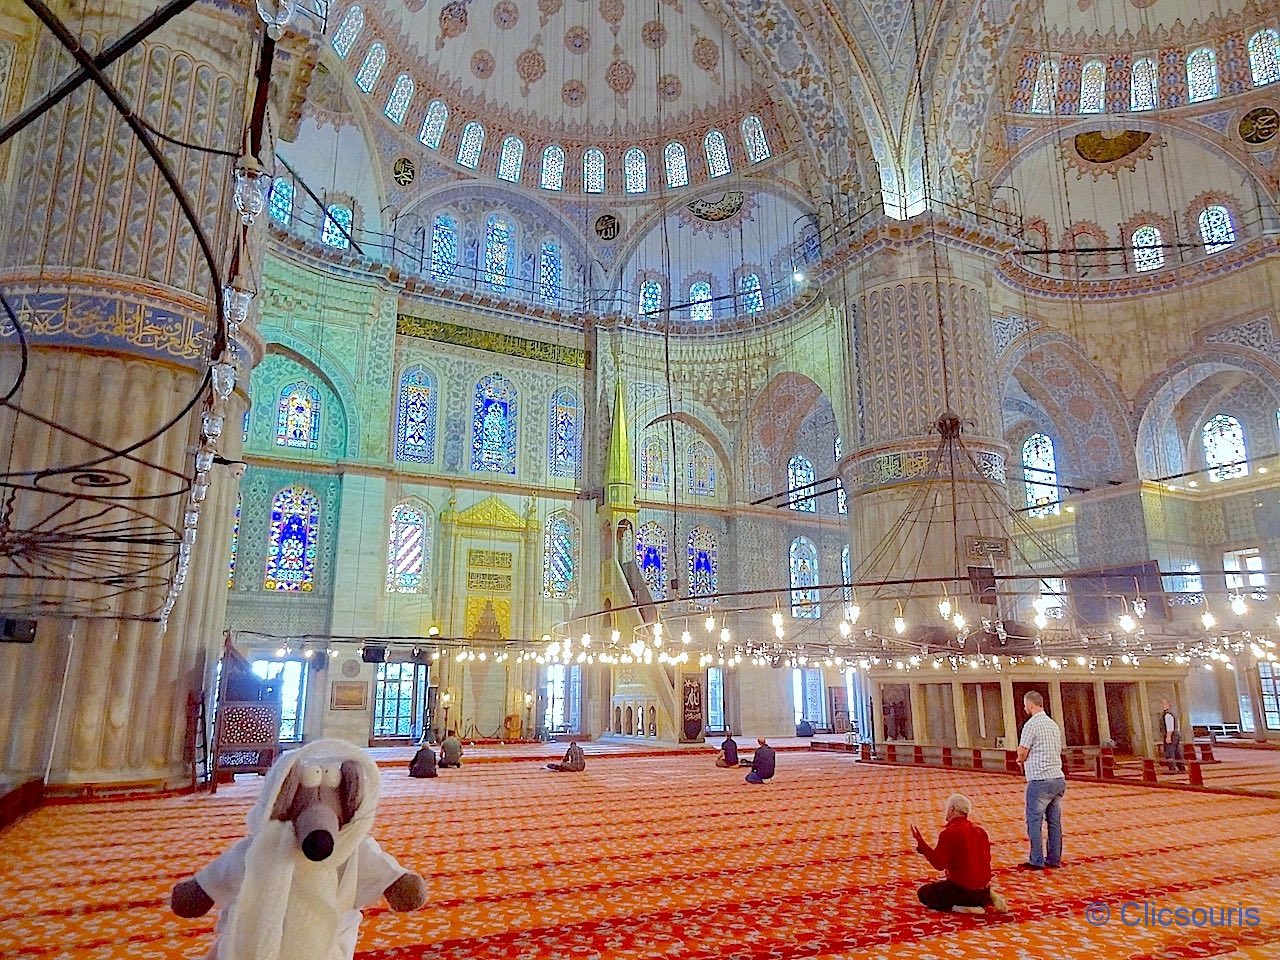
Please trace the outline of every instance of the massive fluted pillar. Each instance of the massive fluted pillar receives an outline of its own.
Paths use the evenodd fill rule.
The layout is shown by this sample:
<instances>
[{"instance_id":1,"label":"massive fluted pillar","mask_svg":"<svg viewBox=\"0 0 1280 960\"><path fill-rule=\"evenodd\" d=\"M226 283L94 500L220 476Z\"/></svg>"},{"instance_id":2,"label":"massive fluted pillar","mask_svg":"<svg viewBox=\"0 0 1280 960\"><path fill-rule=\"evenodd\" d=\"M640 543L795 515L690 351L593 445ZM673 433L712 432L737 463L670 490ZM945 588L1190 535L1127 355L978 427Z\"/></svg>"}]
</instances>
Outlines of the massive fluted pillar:
<instances>
[{"instance_id":1,"label":"massive fluted pillar","mask_svg":"<svg viewBox=\"0 0 1280 960\"><path fill-rule=\"evenodd\" d=\"M223 467L212 467L185 588L164 632L157 620L174 570L175 543L183 534L203 403L198 397L209 368L212 298L220 295L175 196L105 94L88 82L16 137L9 156L0 251L0 287L19 317L28 349L24 376L19 339L7 321L0 322L0 397L20 380L9 407L0 409L0 466L8 502L0 523L0 611L38 621L33 645L0 645L0 773L49 775L50 784L71 789L94 783L177 787L190 777L187 703L208 677L223 625L230 535L238 480ZM133 110L155 128L186 143L240 150L257 25L248 8L200 1L122 57L106 71ZM230 157L166 144L162 151L188 195L222 269L234 222ZM154 5L118 0L90 0L55 8L89 50L103 49L154 10ZM40 29L24 98L32 103L76 67L48 30ZM220 453L236 457L246 396L239 390L227 401Z\"/></svg>"}]
</instances>

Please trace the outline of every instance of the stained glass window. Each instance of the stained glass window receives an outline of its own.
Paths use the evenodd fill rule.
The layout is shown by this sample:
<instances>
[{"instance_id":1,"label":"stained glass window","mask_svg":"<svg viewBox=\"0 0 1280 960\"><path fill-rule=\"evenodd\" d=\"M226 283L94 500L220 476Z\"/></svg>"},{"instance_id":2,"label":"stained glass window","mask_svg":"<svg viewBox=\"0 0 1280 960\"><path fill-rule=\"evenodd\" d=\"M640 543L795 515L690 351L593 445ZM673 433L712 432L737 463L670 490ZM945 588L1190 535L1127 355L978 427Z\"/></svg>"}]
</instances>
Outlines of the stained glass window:
<instances>
[{"instance_id":1,"label":"stained glass window","mask_svg":"<svg viewBox=\"0 0 1280 960\"><path fill-rule=\"evenodd\" d=\"M841 555L842 591L843 600L847 603L852 602L853 596L851 572L850 547L846 544L842 549Z\"/></svg>"},{"instance_id":2,"label":"stained glass window","mask_svg":"<svg viewBox=\"0 0 1280 960\"><path fill-rule=\"evenodd\" d=\"M669 481L669 463L666 446L658 437L647 437L641 448L640 469L642 489L649 491L664 491L668 489Z\"/></svg>"},{"instance_id":3,"label":"stained glass window","mask_svg":"<svg viewBox=\"0 0 1280 960\"><path fill-rule=\"evenodd\" d=\"M1060 510L1060 493L1053 444L1051 438L1040 432L1028 438L1022 446L1023 477L1029 516L1058 515Z\"/></svg>"},{"instance_id":4,"label":"stained glass window","mask_svg":"<svg viewBox=\"0 0 1280 960\"><path fill-rule=\"evenodd\" d=\"M565 165L565 152L561 147L553 144L545 148L542 155L542 166L540 178L540 185L543 189L561 191L564 187Z\"/></svg>"},{"instance_id":5,"label":"stained glass window","mask_svg":"<svg viewBox=\"0 0 1280 960\"><path fill-rule=\"evenodd\" d=\"M476 387L473 413L472 470L514 475L516 471L517 445L517 391L514 385L500 374L494 373L480 380Z\"/></svg>"},{"instance_id":6,"label":"stained glass window","mask_svg":"<svg viewBox=\"0 0 1280 960\"><path fill-rule=\"evenodd\" d=\"M647 279L641 284L639 298L639 314L643 316L648 315L653 315L661 311L663 304L663 292L662 283L656 279Z\"/></svg>"},{"instance_id":7,"label":"stained glass window","mask_svg":"<svg viewBox=\"0 0 1280 960\"><path fill-rule=\"evenodd\" d=\"M584 152L583 161L583 185L585 193L603 193L605 188L605 158L603 152L597 148L591 148Z\"/></svg>"},{"instance_id":8,"label":"stained glass window","mask_svg":"<svg viewBox=\"0 0 1280 960\"><path fill-rule=\"evenodd\" d=\"M704 525L696 525L691 530L688 542L687 553L689 592L690 596L706 596L715 594L718 589L718 549L717 540L713 531Z\"/></svg>"},{"instance_id":9,"label":"stained glass window","mask_svg":"<svg viewBox=\"0 0 1280 960\"><path fill-rule=\"evenodd\" d=\"M1155 226L1147 224L1137 228L1133 233L1131 239L1131 246L1135 268L1139 271L1147 271L1163 267L1165 258L1161 233Z\"/></svg>"},{"instance_id":10,"label":"stained glass window","mask_svg":"<svg viewBox=\"0 0 1280 960\"><path fill-rule=\"evenodd\" d=\"M836 482L836 492L838 513L843 514L847 514L848 510L847 494L844 488L841 480L837 477ZM836 436L834 440L834 452L835 468L838 474L840 468L840 462L842 458L842 440L840 436Z\"/></svg>"},{"instance_id":11,"label":"stained glass window","mask_svg":"<svg viewBox=\"0 0 1280 960\"><path fill-rule=\"evenodd\" d=\"M712 292L710 283L706 281L696 281L689 287L689 318L692 323L709 323L713 317Z\"/></svg>"},{"instance_id":12,"label":"stained glass window","mask_svg":"<svg viewBox=\"0 0 1280 960\"><path fill-rule=\"evenodd\" d=\"M510 182L519 182L522 174L525 145L523 140L516 136L508 136L503 139L500 153L497 174L499 179Z\"/></svg>"},{"instance_id":13,"label":"stained glass window","mask_svg":"<svg viewBox=\"0 0 1280 960\"><path fill-rule=\"evenodd\" d=\"M484 258L484 279L493 289L501 290L507 286L513 272L514 258L514 240L511 222L506 218L494 213L487 219Z\"/></svg>"},{"instance_id":14,"label":"stained glass window","mask_svg":"<svg viewBox=\"0 0 1280 960\"><path fill-rule=\"evenodd\" d=\"M339 204L332 204L327 208L322 230L321 239L324 244L340 249L349 249L353 223L353 212L351 207Z\"/></svg>"},{"instance_id":15,"label":"stained glass window","mask_svg":"<svg viewBox=\"0 0 1280 960\"><path fill-rule=\"evenodd\" d=\"M1202 429L1202 438L1206 466L1209 470L1209 479L1213 482L1247 475L1249 471L1247 449L1241 424L1235 417L1225 414L1219 414L1207 420Z\"/></svg>"},{"instance_id":16,"label":"stained glass window","mask_svg":"<svg viewBox=\"0 0 1280 960\"><path fill-rule=\"evenodd\" d=\"M1186 67L1189 101L1193 103L1215 98L1219 95L1219 79L1214 48L1202 47L1189 54L1186 63Z\"/></svg>"},{"instance_id":17,"label":"stained glass window","mask_svg":"<svg viewBox=\"0 0 1280 960\"><path fill-rule=\"evenodd\" d=\"M473 170L477 167L485 138L485 129L481 124L472 120L465 125L460 140L457 158L458 164Z\"/></svg>"},{"instance_id":18,"label":"stained glass window","mask_svg":"<svg viewBox=\"0 0 1280 960\"><path fill-rule=\"evenodd\" d=\"M1156 63L1150 58L1141 58L1134 61L1131 70L1131 110L1142 111L1154 109L1157 105L1158 83Z\"/></svg>"},{"instance_id":19,"label":"stained glass window","mask_svg":"<svg viewBox=\"0 0 1280 960\"><path fill-rule=\"evenodd\" d=\"M571 514L563 510L552 513L546 521L544 537L543 597L553 599L573 599L577 594L578 542L578 524Z\"/></svg>"},{"instance_id":20,"label":"stained glass window","mask_svg":"<svg viewBox=\"0 0 1280 960\"><path fill-rule=\"evenodd\" d=\"M814 493L815 473L812 463L807 457L796 455L791 458L788 463L789 508L800 512L816 512Z\"/></svg>"},{"instance_id":21,"label":"stained glass window","mask_svg":"<svg viewBox=\"0 0 1280 960\"><path fill-rule=\"evenodd\" d=\"M269 591L310 592L314 589L319 521L319 501L315 493L302 485L292 485L280 490L272 500L268 550L264 578L264 589Z\"/></svg>"},{"instance_id":22,"label":"stained glass window","mask_svg":"<svg viewBox=\"0 0 1280 960\"><path fill-rule=\"evenodd\" d=\"M562 279L562 262L559 244L549 240L543 242L540 253L538 274L540 299L554 303L559 301Z\"/></svg>"},{"instance_id":23,"label":"stained glass window","mask_svg":"<svg viewBox=\"0 0 1280 960\"><path fill-rule=\"evenodd\" d=\"M348 55L364 24L364 15L361 6L353 5L346 12L332 38L332 45L339 57L345 59Z\"/></svg>"},{"instance_id":24,"label":"stained glass window","mask_svg":"<svg viewBox=\"0 0 1280 960\"><path fill-rule=\"evenodd\" d=\"M580 471L582 424L582 406L577 394L569 387L562 387L552 395L549 406L548 421L548 458L550 475L556 477L577 477Z\"/></svg>"},{"instance_id":25,"label":"stained glass window","mask_svg":"<svg viewBox=\"0 0 1280 960\"><path fill-rule=\"evenodd\" d=\"M690 445L687 452L687 486L691 495L707 497L715 496L716 489L716 458L711 446L702 440L695 440Z\"/></svg>"},{"instance_id":26,"label":"stained glass window","mask_svg":"<svg viewBox=\"0 0 1280 960\"><path fill-rule=\"evenodd\" d=\"M713 179L730 173L730 166L725 137L719 130L712 130L705 135L704 146L709 174Z\"/></svg>"},{"instance_id":27,"label":"stained glass window","mask_svg":"<svg viewBox=\"0 0 1280 960\"><path fill-rule=\"evenodd\" d=\"M818 581L818 559L816 547L811 540L802 536L792 540L789 552L789 560L791 595L791 613L794 618L819 618L821 614L819 599L819 592L816 588Z\"/></svg>"},{"instance_id":28,"label":"stained glass window","mask_svg":"<svg viewBox=\"0 0 1280 960\"><path fill-rule=\"evenodd\" d=\"M449 112L447 105L442 100L433 100L428 106L419 135L419 139L426 147L439 150L447 124Z\"/></svg>"},{"instance_id":29,"label":"stained glass window","mask_svg":"<svg viewBox=\"0 0 1280 960\"><path fill-rule=\"evenodd\" d=\"M438 399L437 379L425 366L418 364L408 368L402 373L398 388L395 451L395 460L405 462L429 463L435 460L435 447Z\"/></svg>"},{"instance_id":30,"label":"stained glass window","mask_svg":"<svg viewBox=\"0 0 1280 960\"><path fill-rule=\"evenodd\" d=\"M664 150L664 161L667 185L672 188L687 186L689 178L686 154L683 144L678 142L669 142Z\"/></svg>"},{"instance_id":31,"label":"stained glass window","mask_svg":"<svg viewBox=\"0 0 1280 960\"><path fill-rule=\"evenodd\" d=\"M742 275L739 280L739 292L741 296L743 309L749 314L756 314L762 312L764 308L764 301L759 276L755 272Z\"/></svg>"},{"instance_id":32,"label":"stained glass window","mask_svg":"<svg viewBox=\"0 0 1280 960\"><path fill-rule=\"evenodd\" d=\"M1105 93L1106 65L1100 60L1090 60L1084 66L1082 72L1080 102L1079 113L1084 114L1100 113L1105 110Z\"/></svg>"},{"instance_id":33,"label":"stained glass window","mask_svg":"<svg viewBox=\"0 0 1280 960\"><path fill-rule=\"evenodd\" d=\"M771 154L761 119L755 115L747 115L741 123L741 130L749 162L755 163L769 158Z\"/></svg>"},{"instance_id":34,"label":"stained glass window","mask_svg":"<svg viewBox=\"0 0 1280 960\"><path fill-rule=\"evenodd\" d=\"M281 224L287 226L291 223L295 191L293 183L283 177L279 177L274 180L270 193L268 209L271 217Z\"/></svg>"},{"instance_id":35,"label":"stained glass window","mask_svg":"<svg viewBox=\"0 0 1280 960\"><path fill-rule=\"evenodd\" d=\"M1056 108L1059 68L1058 62L1051 58L1041 59L1038 66L1033 91L1031 106L1031 112L1043 114L1056 113Z\"/></svg>"},{"instance_id":36,"label":"stained glass window","mask_svg":"<svg viewBox=\"0 0 1280 960\"><path fill-rule=\"evenodd\" d=\"M1209 205L1198 215L1198 225L1202 240L1205 246L1206 253L1213 254L1229 248L1236 240L1234 229L1230 213L1226 207L1221 205Z\"/></svg>"},{"instance_id":37,"label":"stained glass window","mask_svg":"<svg viewBox=\"0 0 1280 960\"><path fill-rule=\"evenodd\" d=\"M636 562L645 580L654 599L665 599L667 590L669 541L665 531L657 521L649 521L639 527L636 534Z\"/></svg>"},{"instance_id":38,"label":"stained glass window","mask_svg":"<svg viewBox=\"0 0 1280 960\"><path fill-rule=\"evenodd\" d=\"M647 160L643 151L638 148L632 147L625 152L624 159L625 191L629 193L643 193L647 191Z\"/></svg>"},{"instance_id":39,"label":"stained glass window","mask_svg":"<svg viewBox=\"0 0 1280 960\"><path fill-rule=\"evenodd\" d=\"M234 584L236 564L238 552L238 542L240 530L242 507L242 495L238 493L233 519L228 567L227 586L229 590L233 588Z\"/></svg>"},{"instance_id":40,"label":"stained glass window","mask_svg":"<svg viewBox=\"0 0 1280 960\"><path fill-rule=\"evenodd\" d=\"M429 527L427 515L419 507L402 502L393 509L390 522L386 584L387 593L416 594L420 593L424 585L429 553Z\"/></svg>"},{"instance_id":41,"label":"stained glass window","mask_svg":"<svg viewBox=\"0 0 1280 960\"><path fill-rule=\"evenodd\" d=\"M431 249L431 274L436 283L445 283L454 275L458 262L458 232L456 220L451 216L442 214L436 217L433 227Z\"/></svg>"},{"instance_id":42,"label":"stained glass window","mask_svg":"<svg viewBox=\"0 0 1280 960\"><path fill-rule=\"evenodd\" d=\"M414 81L406 74L402 74L397 77L385 106L384 114L396 124L402 124L406 115L414 93Z\"/></svg>"},{"instance_id":43,"label":"stained glass window","mask_svg":"<svg viewBox=\"0 0 1280 960\"><path fill-rule=\"evenodd\" d=\"M305 381L298 381L284 387L279 395L276 440L276 446L306 449L317 449L320 426L320 394L316 387Z\"/></svg>"},{"instance_id":44,"label":"stained glass window","mask_svg":"<svg viewBox=\"0 0 1280 960\"><path fill-rule=\"evenodd\" d=\"M355 78L356 85L366 93L371 92L378 79L387 59L387 49L380 41L375 41L368 50Z\"/></svg>"},{"instance_id":45,"label":"stained glass window","mask_svg":"<svg viewBox=\"0 0 1280 960\"><path fill-rule=\"evenodd\" d=\"M1248 48L1252 82L1254 86L1266 85L1280 80L1280 32L1270 28L1266 28L1255 33L1248 42Z\"/></svg>"}]
</instances>

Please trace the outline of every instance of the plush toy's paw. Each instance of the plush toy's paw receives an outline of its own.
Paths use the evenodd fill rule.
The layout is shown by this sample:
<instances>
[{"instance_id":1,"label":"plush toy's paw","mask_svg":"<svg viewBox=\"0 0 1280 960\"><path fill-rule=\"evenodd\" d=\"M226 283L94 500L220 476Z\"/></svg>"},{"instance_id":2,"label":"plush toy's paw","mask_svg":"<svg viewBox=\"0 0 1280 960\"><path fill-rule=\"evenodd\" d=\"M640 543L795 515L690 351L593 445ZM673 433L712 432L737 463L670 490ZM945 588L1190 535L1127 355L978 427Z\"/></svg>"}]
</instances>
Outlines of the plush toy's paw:
<instances>
[{"instance_id":1,"label":"plush toy's paw","mask_svg":"<svg viewBox=\"0 0 1280 960\"><path fill-rule=\"evenodd\" d=\"M214 902L194 878L179 882L175 885L171 893L171 908L176 915L185 918L193 918L203 916L213 907Z\"/></svg>"},{"instance_id":2,"label":"plush toy's paw","mask_svg":"<svg viewBox=\"0 0 1280 960\"><path fill-rule=\"evenodd\" d=\"M401 912L419 909L427 902L428 894L426 882L420 875L407 871L385 890L384 894L389 904L393 910Z\"/></svg>"}]
</instances>

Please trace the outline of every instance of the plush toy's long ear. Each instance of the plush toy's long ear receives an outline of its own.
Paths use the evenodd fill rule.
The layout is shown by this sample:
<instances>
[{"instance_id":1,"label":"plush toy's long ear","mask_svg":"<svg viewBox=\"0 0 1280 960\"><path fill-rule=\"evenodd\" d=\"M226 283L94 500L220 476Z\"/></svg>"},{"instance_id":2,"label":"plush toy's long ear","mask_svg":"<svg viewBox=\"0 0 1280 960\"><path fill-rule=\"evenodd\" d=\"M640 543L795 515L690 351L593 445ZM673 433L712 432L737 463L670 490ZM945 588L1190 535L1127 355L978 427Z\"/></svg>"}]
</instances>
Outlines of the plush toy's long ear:
<instances>
[{"instance_id":1,"label":"plush toy's long ear","mask_svg":"<svg viewBox=\"0 0 1280 960\"><path fill-rule=\"evenodd\" d=\"M360 805L362 799L361 764L355 760L347 760L341 764L341 783L339 789L339 800L341 805L340 824L344 825L353 819Z\"/></svg>"},{"instance_id":2,"label":"plush toy's long ear","mask_svg":"<svg viewBox=\"0 0 1280 960\"><path fill-rule=\"evenodd\" d=\"M290 817L290 812L300 785L300 771L299 766L296 762L287 775L277 795L272 811L271 818L280 821L287 821Z\"/></svg>"}]
</instances>

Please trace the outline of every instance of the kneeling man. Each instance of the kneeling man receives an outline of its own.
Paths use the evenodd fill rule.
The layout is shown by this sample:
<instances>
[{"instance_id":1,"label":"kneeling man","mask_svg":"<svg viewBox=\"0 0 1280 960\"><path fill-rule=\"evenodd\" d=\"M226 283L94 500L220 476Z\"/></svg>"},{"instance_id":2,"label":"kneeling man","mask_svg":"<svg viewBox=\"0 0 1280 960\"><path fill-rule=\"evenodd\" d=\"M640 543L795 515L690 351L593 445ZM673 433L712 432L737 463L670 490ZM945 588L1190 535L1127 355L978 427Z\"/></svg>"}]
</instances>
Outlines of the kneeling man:
<instances>
[{"instance_id":1,"label":"kneeling man","mask_svg":"<svg viewBox=\"0 0 1280 960\"><path fill-rule=\"evenodd\" d=\"M948 798L944 811L945 826L941 832L936 847L931 847L914 824L910 829L918 850L936 870L945 870L948 879L923 885L918 892L920 902L930 909L951 912L983 912L988 908L996 912L1006 912L1007 905L1003 897L990 889L991 878L990 843L986 831L970 822L971 801L962 794L953 794Z\"/></svg>"}]
</instances>

